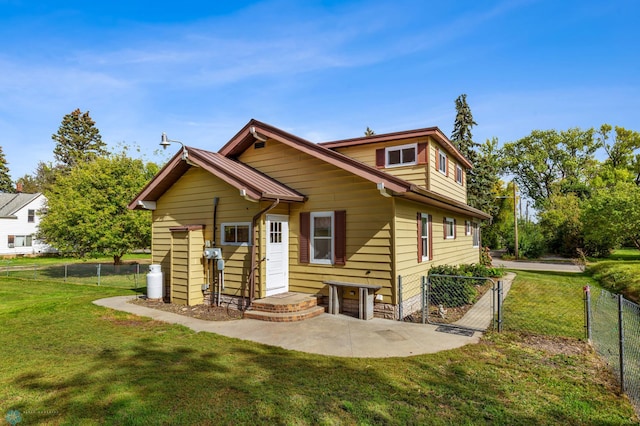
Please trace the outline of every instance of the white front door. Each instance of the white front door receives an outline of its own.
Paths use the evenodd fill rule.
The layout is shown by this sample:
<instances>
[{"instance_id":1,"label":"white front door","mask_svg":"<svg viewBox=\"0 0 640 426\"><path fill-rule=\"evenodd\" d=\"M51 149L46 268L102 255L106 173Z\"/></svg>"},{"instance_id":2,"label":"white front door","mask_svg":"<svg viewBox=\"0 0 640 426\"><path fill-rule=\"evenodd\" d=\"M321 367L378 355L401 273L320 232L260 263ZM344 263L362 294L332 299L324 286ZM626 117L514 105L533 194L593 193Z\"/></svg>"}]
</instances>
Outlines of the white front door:
<instances>
[{"instance_id":1,"label":"white front door","mask_svg":"<svg viewBox=\"0 0 640 426\"><path fill-rule=\"evenodd\" d=\"M266 222L266 296L287 292L289 288L288 283L288 216L282 215L267 215Z\"/></svg>"}]
</instances>

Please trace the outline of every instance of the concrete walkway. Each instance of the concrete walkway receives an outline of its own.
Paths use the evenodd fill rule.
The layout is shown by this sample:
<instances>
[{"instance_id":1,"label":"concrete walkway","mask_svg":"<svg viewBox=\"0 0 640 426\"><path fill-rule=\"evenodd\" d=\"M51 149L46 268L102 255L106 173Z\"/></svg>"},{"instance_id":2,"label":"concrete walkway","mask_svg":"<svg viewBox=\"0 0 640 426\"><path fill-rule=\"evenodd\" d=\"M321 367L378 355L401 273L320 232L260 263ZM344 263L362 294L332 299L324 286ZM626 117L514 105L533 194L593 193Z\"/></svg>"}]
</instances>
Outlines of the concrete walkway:
<instances>
[{"instance_id":1,"label":"concrete walkway","mask_svg":"<svg viewBox=\"0 0 640 426\"><path fill-rule=\"evenodd\" d=\"M342 315L323 314L318 317L299 322L279 323L248 319L229 321L207 321L167 312L129 303L136 296L120 296L93 301L96 305L151 318L155 320L186 326L197 332L209 332L287 349L330 356L371 358L394 357L403 357L437 352L457 348L467 344L478 343L482 333L474 332L470 337L436 331L437 325L402 322L375 318L365 321ZM473 320L490 325L491 315L489 308L479 310L470 310L469 314L477 317ZM503 280L505 287L509 286L516 274L508 274ZM482 300L492 295L489 291ZM478 319L478 315L486 317Z\"/></svg>"},{"instance_id":2,"label":"concrete walkway","mask_svg":"<svg viewBox=\"0 0 640 426\"><path fill-rule=\"evenodd\" d=\"M540 271L557 272L562 272L579 273L583 272L579 266L572 263L547 261L536 262L526 261L507 261L499 258L493 260L493 266L514 270Z\"/></svg>"}]
</instances>

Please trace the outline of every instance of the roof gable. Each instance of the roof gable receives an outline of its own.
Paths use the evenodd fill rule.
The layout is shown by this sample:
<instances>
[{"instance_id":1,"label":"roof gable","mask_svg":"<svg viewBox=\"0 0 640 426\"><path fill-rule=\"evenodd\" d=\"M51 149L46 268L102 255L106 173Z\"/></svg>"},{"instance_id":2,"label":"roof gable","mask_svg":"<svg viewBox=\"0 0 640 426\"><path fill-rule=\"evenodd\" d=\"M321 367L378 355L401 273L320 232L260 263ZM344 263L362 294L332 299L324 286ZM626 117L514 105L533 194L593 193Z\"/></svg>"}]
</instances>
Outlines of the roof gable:
<instances>
[{"instance_id":1,"label":"roof gable","mask_svg":"<svg viewBox=\"0 0 640 426\"><path fill-rule=\"evenodd\" d=\"M256 201L265 199L270 200L278 199L285 202L301 202L305 200L305 196L246 165L217 153L190 147L183 147L188 153L187 159L183 158L181 150L176 154L143 189L129 205L130 209L142 208L142 201L155 201L165 192L187 171L192 167L200 167L234 187Z\"/></svg>"},{"instance_id":2,"label":"roof gable","mask_svg":"<svg viewBox=\"0 0 640 426\"><path fill-rule=\"evenodd\" d=\"M0 193L0 218L15 218L16 213L38 197L42 195L41 193L29 194L20 193L16 194L6 193Z\"/></svg>"},{"instance_id":3,"label":"roof gable","mask_svg":"<svg viewBox=\"0 0 640 426\"><path fill-rule=\"evenodd\" d=\"M320 143L318 144L330 149L335 149L354 146L390 142L423 137L431 137L446 151L455 158L463 165L470 170L474 165L464 156L442 132L437 126L427 128L375 135Z\"/></svg>"}]
</instances>

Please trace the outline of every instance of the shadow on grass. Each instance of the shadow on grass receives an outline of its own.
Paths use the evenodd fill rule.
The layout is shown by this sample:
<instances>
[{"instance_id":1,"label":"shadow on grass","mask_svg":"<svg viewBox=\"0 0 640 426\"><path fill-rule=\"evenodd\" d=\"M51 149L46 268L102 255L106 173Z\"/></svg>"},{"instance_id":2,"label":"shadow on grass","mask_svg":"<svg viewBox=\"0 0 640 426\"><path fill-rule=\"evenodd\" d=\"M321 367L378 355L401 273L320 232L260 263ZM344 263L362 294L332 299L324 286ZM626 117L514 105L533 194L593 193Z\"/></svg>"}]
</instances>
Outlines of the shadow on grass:
<instances>
[{"instance_id":1,"label":"shadow on grass","mask_svg":"<svg viewBox=\"0 0 640 426\"><path fill-rule=\"evenodd\" d=\"M184 346L162 345L153 338L144 338L130 348L106 347L86 362L83 368L67 377L57 377L54 370L25 373L14 379L12 385L44 396L40 402L43 411L35 411L26 403L15 404L12 408L24 412L25 423L36 423L179 424L454 424L471 419L484 423L535 424L550 413L521 413L504 402L510 398L501 381L494 379L505 365L479 360L477 366L466 359L426 358L371 360L349 360L338 358L307 356L286 350L251 344L245 345L224 337L218 346L214 335L205 351ZM570 424L576 419L559 410L551 415L555 422ZM516 363L510 367L512 376L528 375L526 366ZM402 369L399 379L395 370L391 380L385 369Z\"/></svg>"}]
</instances>

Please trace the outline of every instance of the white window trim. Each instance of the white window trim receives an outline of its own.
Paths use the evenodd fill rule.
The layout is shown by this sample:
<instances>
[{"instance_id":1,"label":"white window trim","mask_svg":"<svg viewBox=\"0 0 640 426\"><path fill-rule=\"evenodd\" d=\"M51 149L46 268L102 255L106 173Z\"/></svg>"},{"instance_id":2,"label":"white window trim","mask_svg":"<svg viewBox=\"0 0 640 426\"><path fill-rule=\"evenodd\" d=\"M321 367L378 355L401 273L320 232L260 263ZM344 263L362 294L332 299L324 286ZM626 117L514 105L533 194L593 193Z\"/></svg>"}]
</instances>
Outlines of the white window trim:
<instances>
[{"instance_id":1,"label":"white window trim","mask_svg":"<svg viewBox=\"0 0 640 426\"><path fill-rule=\"evenodd\" d=\"M309 234L310 246L309 261L313 264L326 264L330 265L333 264L334 255L335 233L335 220L333 211L328 211L324 212L310 212L310 230ZM330 251L329 255L329 259L317 259L314 257L315 253L314 242L315 244L314 225L315 221L313 220L317 217L327 217L328 215L331 219L331 232L329 249ZM325 236L320 238L326 238Z\"/></svg>"},{"instance_id":2,"label":"white window trim","mask_svg":"<svg viewBox=\"0 0 640 426\"><path fill-rule=\"evenodd\" d=\"M456 182L461 185L463 185L463 171L461 166L457 165L456 166Z\"/></svg>"},{"instance_id":3,"label":"white window trim","mask_svg":"<svg viewBox=\"0 0 640 426\"><path fill-rule=\"evenodd\" d=\"M441 150L438 150L438 171L444 175L447 175L448 159L448 158L445 152ZM443 160L444 157L444 162Z\"/></svg>"},{"instance_id":4,"label":"white window trim","mask_svg":"<svg viewBox=\"0 0 640 426\"><path fill-rule=\"evenodd\" d=\"M473 221L472 226L472 246L477 249L480 245L480 228L479 223Z\"/></svg>"},{"instance_id":5,"label":"white window trim","mask_svg":"<svg viewBox=\"0 0 640 426\"><path fill-rule=\"evenodd\" d=\"M408 144L389 147L385 147L385 167L388 168L415 165L417 164L417 160L418 150L417 143L412 144ZM389 151L401 151L408 148L414 148L414 161L410 162L403 162L396 164L389 164Z\"/></svg>"},{"instance_id":6,"label":"white window trim","mask_svg":"<svg viewBox=\"0 0 640 426\"><path fill-rule=\"evenodd\" d=\"M445 221L447 224L447 235L444 237L447 239L455 239L455 233L456 235L455 228L455 219L453 218L445 217ZM448 233L451 228L453 234L449 235Z\"/></svg>"},{"instance_id":7,"label":"white window trim","mask_svg":"<svg viewBox=\"0 0 640 426\"><path fill-rule=\"evenodd\" d=\"M427 261L430 259L429 246L429 237L430 239L429 230L429 215L425 213L421 213L421 222L424 218L426 221L425 223L421 223L422 233L421 237L422 251L422 258L421 256L422 261ZM426 245L425 243L426 240Z\"/></svg>"},{"instance_id":8,"label":"white window trim","mask_svg":"<svg viewBox=\"0 0 640 426\"><path fill-rule=\"evenodd\" d=\"M472 235L472 228L471 221L467 220L465 222L465 235L468 236Z\"/></svg>"},{"instance_id":9,"label":"white window trim","mask_svg":"<svg viewBox=\"0 0 640 426\"><path fill-rule=\"evenodd\" d=\"M251 222L229 222L225 223L221 223L220 230L221 235L220 237L221 245L238 246L250 246L252 237L252 229ZM225 228L229 227L234 226L237 228L239 226L248 226L248 230L249 242L229 242L225 240Z\"/></svg>"}]
</instances>

